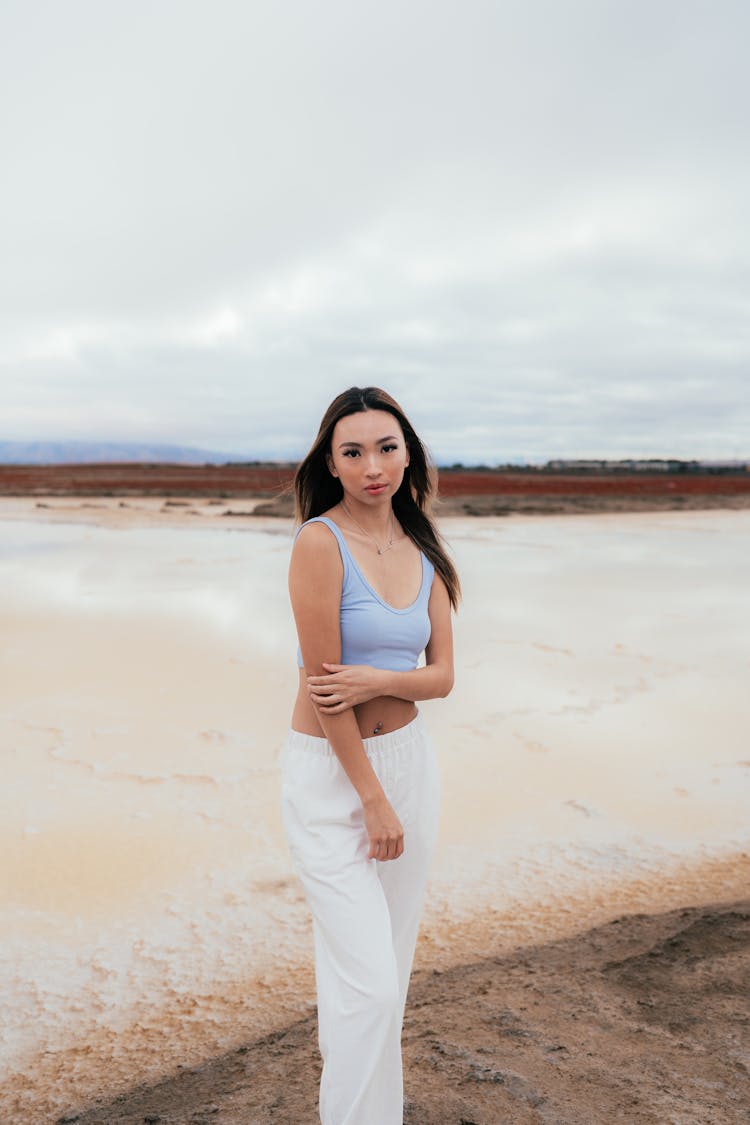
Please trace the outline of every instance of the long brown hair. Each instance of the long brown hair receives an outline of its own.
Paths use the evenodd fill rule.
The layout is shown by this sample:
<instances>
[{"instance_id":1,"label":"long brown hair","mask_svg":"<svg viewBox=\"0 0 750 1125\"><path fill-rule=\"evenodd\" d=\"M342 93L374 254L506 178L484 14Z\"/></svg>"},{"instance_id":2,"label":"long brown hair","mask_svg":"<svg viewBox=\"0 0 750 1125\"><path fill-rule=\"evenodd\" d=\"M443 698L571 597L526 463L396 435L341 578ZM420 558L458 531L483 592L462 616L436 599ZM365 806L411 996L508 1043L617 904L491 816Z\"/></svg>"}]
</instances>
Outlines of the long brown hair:
<instances>
[{"instance_id":1,"label":"long brown hair","mask_svg":"<svg viewBox=\"0 0 750 1125\"><path fill-rule=\"evenodd\" d=\"M401 485L394 495L392 503L394 513L405 532L430 560L446 585L452 607L456 610L460 595L460 584L457 572L448 555L442 539L430 515L432 501L437 490L437 471L426 450L400 406L388 393L377 387L351 387L336 397L325 412L312 448L297 469L294 480L297 522L302 523L335 506L343 497L342 484L330 473L327 463L334 429L340 418L369 410L385 411L395 417L401 426L410 457Z\"/></svg>"}]
</instances>

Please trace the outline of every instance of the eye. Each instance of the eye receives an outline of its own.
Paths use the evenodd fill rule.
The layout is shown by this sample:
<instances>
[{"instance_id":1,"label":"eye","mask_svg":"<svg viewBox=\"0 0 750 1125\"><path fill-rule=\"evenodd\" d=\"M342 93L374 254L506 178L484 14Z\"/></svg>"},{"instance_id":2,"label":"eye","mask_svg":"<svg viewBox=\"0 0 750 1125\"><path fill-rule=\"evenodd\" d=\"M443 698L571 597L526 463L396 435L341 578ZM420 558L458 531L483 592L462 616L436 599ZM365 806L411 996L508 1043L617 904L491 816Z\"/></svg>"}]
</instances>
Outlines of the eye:
<instances>
[{"instance_id":1,"label":"eye","mask_svg":"<svg viewBox=\"0 0 750 1125\"><path fill-rule=\"evenodd\" d=\"M387 444L382 447L382 452L391 452L397 450L398 446L395 444Z\"/></svg>"},{"instance_id":2,"label":"eye","mask_svg":"<svg viewBox=\"0 0 750 1125\"><path fill-rule=\"evenodd\" d=\"M359 456L359 451L355 449L346 449L343 454L344 457L350 457L354 458Z\"/></svg>"}]
</instances>

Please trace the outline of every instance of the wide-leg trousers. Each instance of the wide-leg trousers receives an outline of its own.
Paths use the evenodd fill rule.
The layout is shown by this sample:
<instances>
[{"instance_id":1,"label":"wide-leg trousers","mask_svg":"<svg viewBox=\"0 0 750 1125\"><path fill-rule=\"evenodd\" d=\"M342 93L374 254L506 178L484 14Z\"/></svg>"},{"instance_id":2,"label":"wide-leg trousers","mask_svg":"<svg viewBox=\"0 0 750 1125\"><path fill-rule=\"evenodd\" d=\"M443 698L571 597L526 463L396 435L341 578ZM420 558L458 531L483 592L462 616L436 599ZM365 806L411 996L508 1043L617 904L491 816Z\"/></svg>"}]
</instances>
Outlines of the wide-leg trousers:
<instances>
[{"instance_id":1,"label":"wide-leg trousers","mask_svg":"<svg viewBox=\"0 0 750 1125\"><path fill-rule=\"evenodd\" d=\"M420 714L407 725L393 732L364 739L364 749L404 829L404 852L395 860L368 859L369 843L359 796L327 740L289 730L282 754L281 814L290 851L312 913L318 1017L318 1041L323 1063L319 1096L321 1125L403 1125L403 1091L401 1035L404 1010L429 868L437 836L441 782L435 752Z\"/></svg>"}]
</instances>

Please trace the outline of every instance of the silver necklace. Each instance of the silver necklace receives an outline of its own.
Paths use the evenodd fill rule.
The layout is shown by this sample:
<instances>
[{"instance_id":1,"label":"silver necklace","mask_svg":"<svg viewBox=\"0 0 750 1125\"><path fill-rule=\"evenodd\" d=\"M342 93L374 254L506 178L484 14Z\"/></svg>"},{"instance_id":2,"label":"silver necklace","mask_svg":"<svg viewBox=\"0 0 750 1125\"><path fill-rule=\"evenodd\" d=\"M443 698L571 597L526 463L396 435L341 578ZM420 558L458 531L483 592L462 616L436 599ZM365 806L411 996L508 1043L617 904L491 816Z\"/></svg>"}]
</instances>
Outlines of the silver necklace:
<instances>
[{"instance_id":1,"label":"silver necklace","mask_svg":"<svg viewBox=\"0 0 750 1125\"><path fill-rule=\"evenodd\" d=\"M382 547L378 544L377 540L352 516L343 500L340 501L341 506L348 517L359 529L365 535L371 539L376 545L378 555L382 555L392 548L394 539L394 527L393 512L391 508L390 521L390 537L386 546Z\"/></svg>"}]
</instances>

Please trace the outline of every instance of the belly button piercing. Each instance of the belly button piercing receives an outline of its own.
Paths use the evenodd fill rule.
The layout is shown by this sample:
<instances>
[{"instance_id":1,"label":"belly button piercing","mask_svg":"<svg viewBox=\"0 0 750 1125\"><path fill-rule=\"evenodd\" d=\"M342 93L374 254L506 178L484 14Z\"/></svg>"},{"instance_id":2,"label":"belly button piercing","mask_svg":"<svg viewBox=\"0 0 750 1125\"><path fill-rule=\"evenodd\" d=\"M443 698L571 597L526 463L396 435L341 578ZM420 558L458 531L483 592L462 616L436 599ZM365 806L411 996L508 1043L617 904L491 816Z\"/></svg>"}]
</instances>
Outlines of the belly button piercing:
<instances>
[{"instance_id":1,"label":"belly button piercing","mask_svg":"<svg viewBox=\"0 0 750 1125\"><path fill-rule=\"evenodd\" d=\"M381 730L383 725L382 721L377 723L373 730L373 735L377 735L380 731Z\"/></svg>"}]
</instances>

